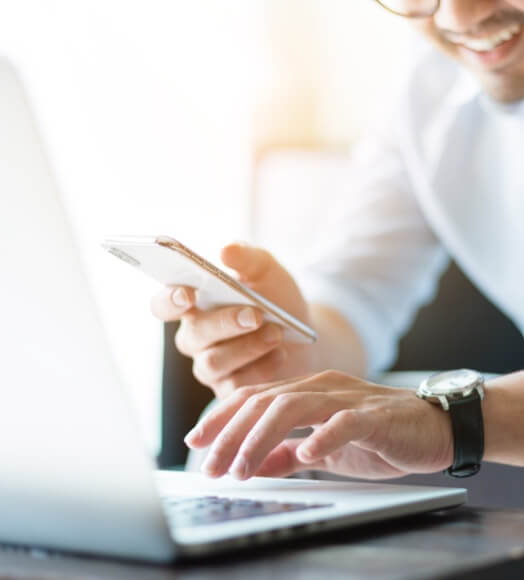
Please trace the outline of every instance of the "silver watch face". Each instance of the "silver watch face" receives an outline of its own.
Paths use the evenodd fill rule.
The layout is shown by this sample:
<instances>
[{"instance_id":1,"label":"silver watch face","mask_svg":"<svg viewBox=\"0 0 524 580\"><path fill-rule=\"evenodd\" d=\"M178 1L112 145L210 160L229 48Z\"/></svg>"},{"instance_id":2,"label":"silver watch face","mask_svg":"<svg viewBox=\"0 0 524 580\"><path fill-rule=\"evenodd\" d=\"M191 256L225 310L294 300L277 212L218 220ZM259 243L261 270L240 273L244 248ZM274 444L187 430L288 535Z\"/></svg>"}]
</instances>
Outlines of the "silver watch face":
<instances>
[{"instance_id":1,"label":"silver watch face","mask_svg":"<svg viewBox=\"0 0 524 580\"><path fill-rule=\"evenodd\" d=\"M421 389L426 395L439 396L451 395L456 394L460 394L470 390L480 382L482 382L482 375L476 371L465 369L460 369L436 374L430 377L421 385Z\"/></svg>"}]
</instances>

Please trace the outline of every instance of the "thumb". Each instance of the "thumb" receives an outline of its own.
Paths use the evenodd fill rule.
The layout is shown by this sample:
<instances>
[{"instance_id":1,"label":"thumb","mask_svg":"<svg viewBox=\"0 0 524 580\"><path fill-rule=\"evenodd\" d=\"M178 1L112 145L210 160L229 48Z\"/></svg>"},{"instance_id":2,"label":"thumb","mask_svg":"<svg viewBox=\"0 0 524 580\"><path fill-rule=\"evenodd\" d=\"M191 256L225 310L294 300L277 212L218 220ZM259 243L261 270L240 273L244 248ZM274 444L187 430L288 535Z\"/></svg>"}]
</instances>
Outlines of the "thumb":
<instances>
[{"instance_id":1,"label":"thumb","mask_svg":"<svg viewBox=\"0 0 524 580\"><path fill-rule=\"evenodd\" d=\"M221 257L224 264L237 272L240 281L286 310L298 318L306 322L308 318L308 310L307 305L298 287L290 273L266 250L243 243L234 243L222 248Z\"/></svg>"},{"instance_id":2,"label":"thumb","mask_svg":"<svg viewBox=\"0 0 524 580\"><path fill-rule=\"evenodd\" d=\"M227 245L223 248L221 254L221 258L224 264L233 269L245 280L251 282L257 282L267 274L276 269L279 265L270 253L261 248L255 247L243 242L238 242Z\"/></svg>"},{"instance_id":3,"label":"thumb","mask_svg":"<svg viewBox=\"0 0 524 580\"><path fill-rule=\"evenodd\" d=\"M290 286L294 286L294 282L288 271L277 261L275 257L266 250L242 242L229 245L222 249L221 258L225 265L237 271L241 281L251 286L255 286L259 289L265 288L269 289L275 286L282 286L286 288Z\"/></svg>"}]
</instances>

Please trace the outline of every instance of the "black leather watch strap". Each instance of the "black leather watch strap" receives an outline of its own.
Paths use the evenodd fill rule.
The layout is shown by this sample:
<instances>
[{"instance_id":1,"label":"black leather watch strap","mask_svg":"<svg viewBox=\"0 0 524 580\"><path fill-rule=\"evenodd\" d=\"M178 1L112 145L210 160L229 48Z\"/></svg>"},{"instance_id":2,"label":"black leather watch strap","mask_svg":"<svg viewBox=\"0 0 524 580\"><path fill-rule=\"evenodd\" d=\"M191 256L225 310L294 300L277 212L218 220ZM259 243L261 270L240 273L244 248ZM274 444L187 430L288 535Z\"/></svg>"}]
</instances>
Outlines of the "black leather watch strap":
<instances>
[{"instance_id":1,"label":"black leather watch strap","mask_svg":"<svg viewBox=\"0 0 524 580\"><path fill-rule=\"evenodd\" d=\"M451 476L461 478L475 475L480 470L484 449L484 433L481 398L475 389L468 397L449 400L449 409L454 439L454 464L445 472Z\"/></svg>"}]
</instances>

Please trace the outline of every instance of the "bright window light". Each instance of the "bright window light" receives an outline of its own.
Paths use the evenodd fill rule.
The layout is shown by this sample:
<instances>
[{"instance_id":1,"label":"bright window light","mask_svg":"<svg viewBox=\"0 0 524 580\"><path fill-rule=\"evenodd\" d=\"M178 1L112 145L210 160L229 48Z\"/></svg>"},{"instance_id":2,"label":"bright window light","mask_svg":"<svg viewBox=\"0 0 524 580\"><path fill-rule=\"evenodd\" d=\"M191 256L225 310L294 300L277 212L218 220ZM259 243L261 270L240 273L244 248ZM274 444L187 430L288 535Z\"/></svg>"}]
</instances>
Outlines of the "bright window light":
<instances>
[{"instance_id":1,"label":"bright window light","mask_svg":"<svg viewBox=\"0 0 524 580\"><path fill-rule=\"evenodd\" d=\"M98 244L106 234L171 234L211 257L222 244L246 236L250 159L249 117L256 67L257 2L238 0L147 0L98 0L87 2L67 0L0 0L0 53L12 60L25 80L60 188L74 225L120 372L138 409L144 431L153 450L158 447L159 388L161 379L162 325L149 314L149 299L158 286L103 252Z\"/></svg>"}]
</instances>

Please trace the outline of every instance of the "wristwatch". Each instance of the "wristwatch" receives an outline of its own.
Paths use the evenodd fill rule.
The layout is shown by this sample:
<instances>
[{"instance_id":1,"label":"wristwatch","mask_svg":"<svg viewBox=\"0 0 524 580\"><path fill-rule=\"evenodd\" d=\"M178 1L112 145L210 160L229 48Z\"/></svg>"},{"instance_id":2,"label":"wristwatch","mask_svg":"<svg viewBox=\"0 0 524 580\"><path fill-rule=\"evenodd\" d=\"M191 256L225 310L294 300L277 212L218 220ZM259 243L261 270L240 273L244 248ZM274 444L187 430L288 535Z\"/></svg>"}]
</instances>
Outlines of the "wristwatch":
<instances>
[{"instance_id":1,"label":"wristwatch","mask_svg":"<svg viewBox=\"0 0 524 580\"><path fill-rule=\"evenodd\" d=\"M478 372L467 369L461 369L434 374L422 382L417 391L417 396L434 404L440 404L445 412L450 412L454 442L454 460L452 466L445 471L448 475L461 478L472 476L479 472L484 451L484 429L481 403L484 398L484 377Z\"/></svg>"}]
</instances>

